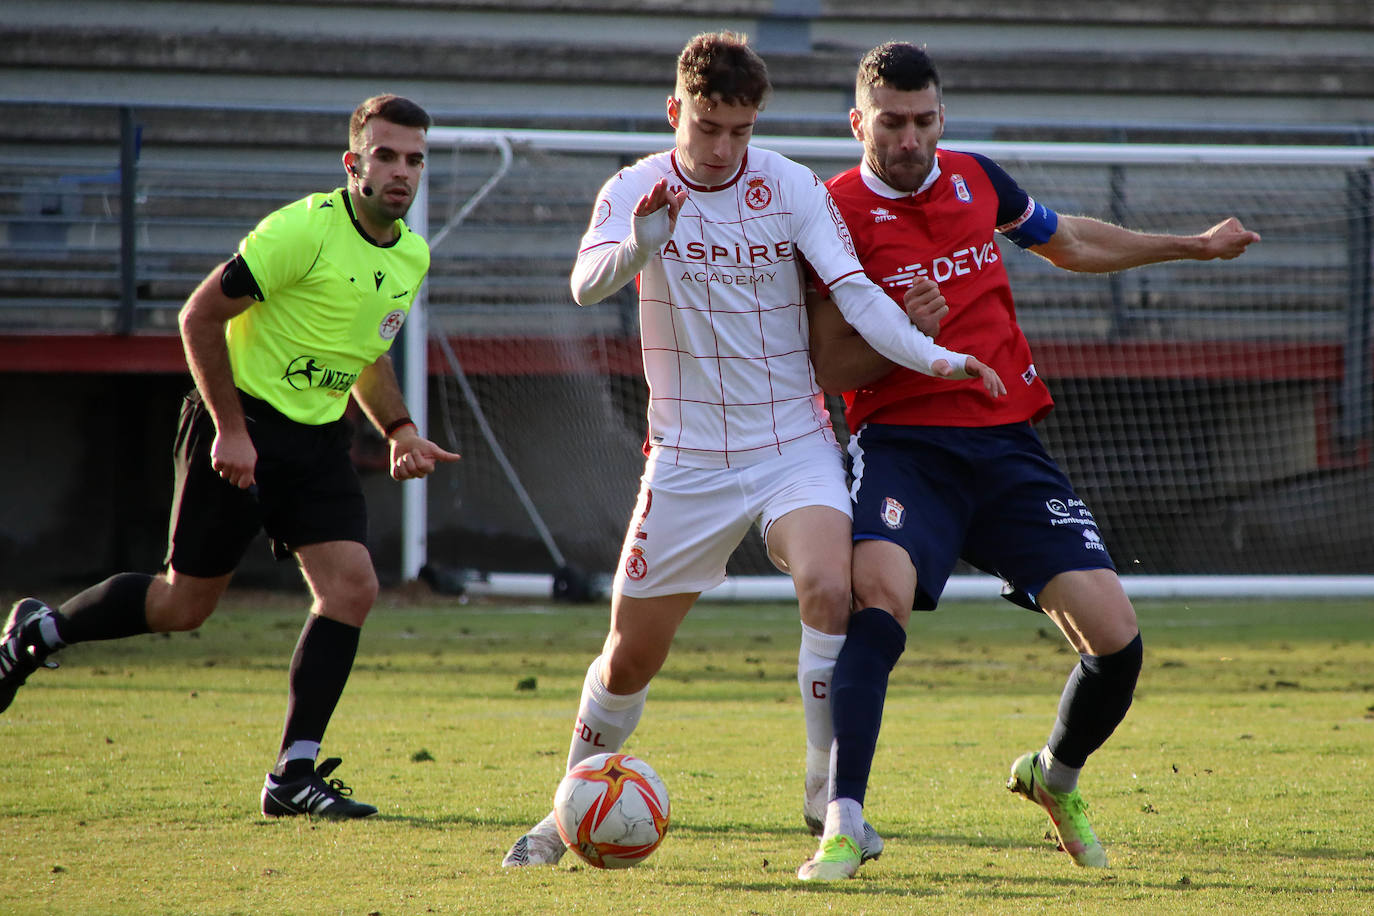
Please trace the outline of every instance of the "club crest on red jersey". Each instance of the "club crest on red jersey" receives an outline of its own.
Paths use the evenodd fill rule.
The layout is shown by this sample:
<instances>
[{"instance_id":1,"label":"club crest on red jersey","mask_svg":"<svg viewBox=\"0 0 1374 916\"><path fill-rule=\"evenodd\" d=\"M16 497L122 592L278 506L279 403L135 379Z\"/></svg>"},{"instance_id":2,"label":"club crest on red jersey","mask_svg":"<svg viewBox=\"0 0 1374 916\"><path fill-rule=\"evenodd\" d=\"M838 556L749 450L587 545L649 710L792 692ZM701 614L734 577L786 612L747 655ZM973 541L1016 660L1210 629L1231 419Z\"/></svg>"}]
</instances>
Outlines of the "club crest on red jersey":
<instances>
[{"instance_id":1,"label":"club crest on red jersey","mask_svg":"<svg viewBox=\"0 0 1374 916\"><path fill-rule=\"evenodd\" d=\"M904 525L905 515L905 509L903 505L892 497L886 497L882 503L881 517L884 524L889 528L894 530L899 529Z\"/></svg>"},{"instance_id":2,"label":"club crest on red jersey","mask_svg":"<svg viewBox=\"0 0 1374 916\"><path fill-rule=\"evenodd\" d=\"M971 203L972 196L965 181L960 174L952 174L951 179L955 192L957 198L964 203Z\"/></svg>"},{"instance_id":3,"label":"club crest on red jersey","mask_svg":"<svg viewBox=\"0 0 1374 916\"><path fill-rule=\"evenodd\" d=\"M751 209L758 210L765 209L771 201L772 197L771 189L766 185L764 178L755 178L748 181L745 196L745 202Z\"/></svg>"}]
</instances>

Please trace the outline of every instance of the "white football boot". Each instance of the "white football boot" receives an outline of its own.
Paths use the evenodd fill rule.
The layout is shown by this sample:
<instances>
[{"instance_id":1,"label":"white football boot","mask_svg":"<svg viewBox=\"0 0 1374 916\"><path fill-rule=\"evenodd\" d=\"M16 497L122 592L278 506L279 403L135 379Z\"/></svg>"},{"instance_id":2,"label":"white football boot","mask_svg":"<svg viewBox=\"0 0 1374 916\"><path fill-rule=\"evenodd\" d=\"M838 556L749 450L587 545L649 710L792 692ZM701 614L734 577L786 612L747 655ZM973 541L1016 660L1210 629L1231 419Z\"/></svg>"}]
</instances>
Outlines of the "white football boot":
<instances>
[{"instance_id":1,"label":"white football boot","mask_svg":"<svg viewBox=\"0 0 1374 916\"><path fill-rule=\"evenodd\" d=\"M560 861L567 849L558 831L552 811L528 832L519 838L513 845L502 861L502 867L517 867L543 865L555 865Z\"/></svg>"}]
</instances>

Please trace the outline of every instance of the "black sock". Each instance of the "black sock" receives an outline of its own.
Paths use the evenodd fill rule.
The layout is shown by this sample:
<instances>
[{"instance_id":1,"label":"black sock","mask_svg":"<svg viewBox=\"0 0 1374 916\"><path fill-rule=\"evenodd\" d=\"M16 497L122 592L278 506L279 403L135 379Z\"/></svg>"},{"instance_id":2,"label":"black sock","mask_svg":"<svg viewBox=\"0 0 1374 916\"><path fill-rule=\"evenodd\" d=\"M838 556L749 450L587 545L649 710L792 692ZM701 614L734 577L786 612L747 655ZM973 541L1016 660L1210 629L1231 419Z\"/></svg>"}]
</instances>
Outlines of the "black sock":
<instances>
[{"instance_id":1,"label":"black sock","mask_svg":"<svg viewBox=\"0 0 1374 916\"><path fill-rule=\"evenodd\" d=\"M64 643L71 644L94 640L108 640L149 633L146 611L146 596L154 577L145 574L121 573L85 590L61 605L56 615L58 632Z\"/></svg>"},{"instance_id":2,"label":"black sock","mask_svg":"<svg viewBox=\"0 0 1374 916\"><path fill-rule=\"evenodd\" d=\"M320 742L348 679L360 639L360 628L312 613L303 628L290 665L288 706L280 753L274 773L291 779L313 770L313 760L299 759L288 762L284 753L296 741Z\"/></svg>"},{"instance_id":3,"label":"black sock","mask_svg":"<svg viewBox=\"0 0 1374 916\"><path fill-rule=\"evenodd\" d=\"M905 648L906 634L900 624L886 611L876 608L866 608L851 616L845 642L838 657L832 678L831 704L836 746L834 797L852 799L863 804L881 723L889 675Z\"/></svg>"},{"instance_id":4,"label":"black sock","mask_svg":"<svg viewBox=\"0 0 1374 916\"><path fill-rule=\"evenodd\" d=\"M1105 742L1124 718L1131 704L1135 687L1142 666L1143 646L1141 637L1138 633L1133 641L1116 653L1103 656L1080 655L1080 662L1070 675L1061 696L1056 724L1046 745L1056 760L1074 768L1081 768L1089 755Z\"/></svg>"}]
</instances>

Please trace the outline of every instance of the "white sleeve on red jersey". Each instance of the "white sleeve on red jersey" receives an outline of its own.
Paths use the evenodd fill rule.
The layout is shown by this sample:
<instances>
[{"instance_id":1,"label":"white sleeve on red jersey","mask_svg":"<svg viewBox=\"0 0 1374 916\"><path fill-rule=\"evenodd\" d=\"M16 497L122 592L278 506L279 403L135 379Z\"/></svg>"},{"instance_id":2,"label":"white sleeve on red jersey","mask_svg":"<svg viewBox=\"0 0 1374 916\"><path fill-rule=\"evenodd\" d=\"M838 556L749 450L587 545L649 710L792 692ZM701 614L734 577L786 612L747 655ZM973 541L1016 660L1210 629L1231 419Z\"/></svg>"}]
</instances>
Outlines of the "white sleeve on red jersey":
<instances>
[{"instance_id":1,"label":"white sleeve on red jersey","mask_svg":"<svg viewBox=\"0 0 1374 916\"><path fill-rule=\"evenodd\" d=\"M598 197L591 224L582 239L570 280L573 298L580 305L591 305L603 300L637 276L668 240L671 234L667 206L644 216L635 216L633 211L643 193L637 193L639 184L626 169L607 182Z\"/></svg>"},{"instance_id":2,"label":"white sleeve on red jersey","mask_svg":"<svg viewBox=\"0 0 1374 916\"><path fill-rule=\"evenodd\" d=\"M876 352L895 363L928 375L934 375L932 364L939 359L946 359L954 371L948 378L961 379L970 377L966 370L967 355L941 347L915 327L901 307L869 280L856 256L852 239L836 204L825 187L814 174L810 172L811 189L800 178L793 184L796 191L794 215L797 220L795 236L798 245L845 319Z\"/></svg>"}]
</instances>

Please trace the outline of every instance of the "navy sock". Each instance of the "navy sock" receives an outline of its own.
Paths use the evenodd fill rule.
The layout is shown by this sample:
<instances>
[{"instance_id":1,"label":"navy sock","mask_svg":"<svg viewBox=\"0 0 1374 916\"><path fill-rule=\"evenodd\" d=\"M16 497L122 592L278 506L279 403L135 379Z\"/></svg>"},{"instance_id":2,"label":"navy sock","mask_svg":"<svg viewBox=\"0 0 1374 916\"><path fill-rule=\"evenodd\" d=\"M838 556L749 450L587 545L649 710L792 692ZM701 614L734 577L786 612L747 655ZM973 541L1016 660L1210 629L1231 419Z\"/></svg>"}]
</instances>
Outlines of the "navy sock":
<instances>
[{"instance_id":1,"label":"navy sock","mask_svg":"<svg viewBox=\"0 0 1374 916\"><path fill-rule=\"evenodd\" d=\"M145 574L121 573L85 590L61 605L56 616L59 637L68 645L86 641L115 639L149 633L146 612L146 596L154 577Z\"/></svg>"},{"instance_id":2,"label":"navy sock","mask_svg":"<svg viewBox=\"0 0 1374 916\"><path fill-rule=\"evenodd\" d=\"M836 747L835 762L834 797L852 799L863 804L881 723L889 675L905 648L906 633L892 615L878 608L866 608L851 616L846 640L838 657L832 678L831 699Z\"/></svg>"},{"instance_id":3,"label":"navy sock","mask_svg":"<svg viewBox=\"0 0 1374 916\"><path fill-rule=\"evenodd\" d=\"M1081 768L1088 757L1106 741L1124 718L1131 704L1134 691L1142 665L1143 647L1141 636L1137 634L1133 641L1116 653L1103 656L1081 655L1079 663L1070 675L1061 696L1057 721L1047 744L1055 759L1071 767Z\"/></svg>"},{"instance_id":4,"label":"navy sock","mask_svg":"<svg viewBox=\"0 0 1374 916\"><path fill-rule=\"evenodd\" d=\"M320 742L349 677L360 639L360 628L312 613L302 630L290 665L288 706L276 775L291 778L313 769L313 760L285 760L285 751L296 741Z\"/></svg>"}]
</instances>

